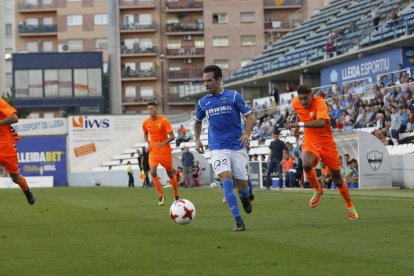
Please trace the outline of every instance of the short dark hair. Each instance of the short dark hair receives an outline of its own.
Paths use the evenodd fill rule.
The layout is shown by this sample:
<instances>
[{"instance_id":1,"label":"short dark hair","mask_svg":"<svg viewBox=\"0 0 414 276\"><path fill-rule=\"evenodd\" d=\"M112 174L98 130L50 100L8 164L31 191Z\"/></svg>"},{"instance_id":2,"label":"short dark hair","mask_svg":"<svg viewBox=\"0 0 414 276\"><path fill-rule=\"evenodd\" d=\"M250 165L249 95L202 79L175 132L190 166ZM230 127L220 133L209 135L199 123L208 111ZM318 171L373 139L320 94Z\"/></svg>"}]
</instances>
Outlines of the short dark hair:
<instances>
[{"instance_id":1,"label":"short dark hair","mask_svg":"<svg viewBox=\"0 0 414 276\"><path fill-rule=\"evenodd\" d=\"M280 131L278 130L274 130L273 133L275 135L280 135Z\"/></svg>"},{"instance_id":2,"label":"short dark hair","mask_svg":"<svg viewBox=\"0 0 414 276\"><path fill-rule=\"evenodd\" d=\"M154 106L158 106L158 102L154 100L150 101L147 103L147 106L152 106L150 105Z\"/></svg>"},{"instance_id":3,"label":"short dark hair","mask_svg":"<svg viewBox=\"0 0 414 276\"><path fill-rule=\"evenodd\" d=\"M312 93L312 89L310 85L308 84L302 84L297 87L297 93L300 94L307 94Z\"/></svg>"},{"instance_id":4,"label":"short dark hair","mask_svg":"<svg viewBox=\"0 0 414 276\"><path fill-rule=\"evenodd\" d=\"M216 65L209 65L205 67L203 72L206 73L213 72L214 74L214 79L216 80L220 78L222 78L222 71L220 67Z\"/></svg>"}]
</instances>

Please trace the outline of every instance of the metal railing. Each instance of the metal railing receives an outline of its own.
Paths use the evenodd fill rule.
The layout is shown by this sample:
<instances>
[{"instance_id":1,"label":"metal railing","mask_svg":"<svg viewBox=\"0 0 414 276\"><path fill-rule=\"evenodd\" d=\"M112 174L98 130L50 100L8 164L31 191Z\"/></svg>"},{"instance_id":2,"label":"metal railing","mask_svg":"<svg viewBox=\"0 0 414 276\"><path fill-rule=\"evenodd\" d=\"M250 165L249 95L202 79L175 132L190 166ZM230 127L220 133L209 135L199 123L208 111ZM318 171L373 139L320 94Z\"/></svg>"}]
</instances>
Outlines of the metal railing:
<instances>
[{"instance_id":1,"label":"metal railing","mask_svg":"<svg viewBox=\"0 0 414 276\"><path fill-rule=\"evenodd\" d=\"M303 0L268 0L264 0L264 6L267 7L271 7L288 6L302 6L303 4Z\"/></svg>"},{"instance_id":2,"label":"metal railing","mask_svg":"<svg viewBox=\"0 0 414 276\"><path fill-rule=\"evenodd\" d=\"M203 3L202 1L186 0L180 0L175 2L171 2L167 1L166 4L167 11L169 9L199 9L203 8Z\"/></svg>"},{"instance_id":3,"label":"metal railing","mask_svg":"<svg viewBox=\"0 0 414 276\"><path fill-rule=\"evenodd\" d=\"M121 54L156 54L157 52L157 48L156 46L148 47L140 47L128 48L125 46L121 46Z\"/></svg>"},{"instance_id":4,"label":"metal railing","mask_svg":"<svg viewBox=\"0 0 414 276\"><path fill-rule=\"evenodd\" d=\"M57 2L56 0L51 2L52 3L42 3L44 2L40 0L35 4L31 3L27 1L20 1L17 6L17 10L21 11L28 10L32 10L51 9L56 9L57 7Z\"/></svg>"},{"instance_id":5,"label":"metal railing","mask_svg":"<svg viewBox=\"0 0 414 276\"><path fill-rule=\"evenodd\" d=\"M120 28L122 30L147 30L156 29L156 24L154 21L150 23L143 23L137 22L121 25Z\"/></svg>"},{"instance_id":6,"label":"metal railing","mask_svg":"<svg viewBox=\"0 0 414 276\"><path fill-rule=\"evenodd\" d=\"M154 0L120 0L119 5L121 7L126 7L130 6L139 7L150 7L155 6L155 4Z\"/></svg>"},{"instance_id":7,"label":"metal railing","mask_svg":"<svg viewBox=\"0 0 414 276\"><path fill-rule=\"evenodd\" d=\"M18 30L19 34L23 34L40 33L52 33L57 32L57 24L47 25L29 25L21 24L19 25L18 26Z\"/></svg>"},{"instance_id":8,"label":"metal railing","mask_svg":"<svg viewBox=\"0 0 414 276\"><path fill-rule=\"evenodd\" d=\"M172 49L167 49L166 52L167 56L173 56L192 55L204 55L204 48L186 47L182 47L184 48Z\"/></svg>"},{"instance_id":9,"label":"metal railing","mask_svg":"<svg viewBox=\"0 0 414 276\"><path fill-rule=\"evenodd\" d=\"M203 22L183 23L179 23L181 22L177 23L167 23L167 32L180 32L199 31L203 31L204 29L204 24Z\"/></svg>"}]
</instances>

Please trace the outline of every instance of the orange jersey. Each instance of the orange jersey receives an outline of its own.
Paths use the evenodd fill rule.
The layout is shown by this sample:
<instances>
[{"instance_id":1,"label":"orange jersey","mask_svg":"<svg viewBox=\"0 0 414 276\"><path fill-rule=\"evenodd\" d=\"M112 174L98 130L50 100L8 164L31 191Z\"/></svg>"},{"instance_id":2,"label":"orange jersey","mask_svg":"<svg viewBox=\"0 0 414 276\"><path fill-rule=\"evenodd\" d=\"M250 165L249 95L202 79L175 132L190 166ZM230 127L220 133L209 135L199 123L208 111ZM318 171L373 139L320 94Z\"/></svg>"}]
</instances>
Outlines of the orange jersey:
<instances>
[{"instance_id":1,"label":"orange jersey","mask_svg":"<svg viewBox=\"0 0 414 276\"><path fill-rule=\"evenodd\" d=\"M295 97L292 102L292 105L299 121L302 122L308 122L313 121L319 119L325 119L326 123L324 128L304 128L304 142L309 143L316 145L323 145L327 141L333 141L333 136L330 127L330 119L328 111L328 107L325 101L322 97L317 96L313 98L312 103L308 109L304 109L298 97Z\"/></svg>"},{"instance_id":2,"label":"orange jersey","mask_svg":"<svg viewBox=\"0 0 414 276\"><path fill-rule=\"evenodd\" d=\"M151 152L155 151L166 152L171 153L171 147L169 143L163 146L161 149L157 148L156 144L164 141L168 139L168 135L173 129L169 121L165 117L158 115L155 121L151 118L146 119L143 123L143 129L144 133L148 133L149 135L150 144Z\"/></svg>"},{"instance_id":3,"label":"orange jersey","mask_svg":"<svg viewBox=\"0 0 414 276\"><path fill-rule=\"evenodd\" d=\"M5 154L9 154L10 151L15 152L14 145L15 139L14 141L13 135L10 128L10 125L0 125L0 154L5 155ZM2 120L16 113L16 110L11 106L2 98L0 98L0 120Z\"/></svg>"}]
</instances>

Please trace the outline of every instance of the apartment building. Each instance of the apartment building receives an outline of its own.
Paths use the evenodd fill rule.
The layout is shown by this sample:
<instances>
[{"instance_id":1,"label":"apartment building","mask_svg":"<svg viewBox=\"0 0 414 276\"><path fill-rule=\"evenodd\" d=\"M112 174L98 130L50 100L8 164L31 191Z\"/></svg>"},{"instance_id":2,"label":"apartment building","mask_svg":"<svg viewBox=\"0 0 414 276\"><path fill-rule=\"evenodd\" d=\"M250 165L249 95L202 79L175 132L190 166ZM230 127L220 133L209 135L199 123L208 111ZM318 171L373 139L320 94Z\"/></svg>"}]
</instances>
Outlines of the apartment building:
<instances>
[{"instance_id":1,"label":"apartment building","mask_svg":"<svg viewBox=\"0 0 414 276\"><path fill-rule=\"evenodd\" d=\"M192 111L197 97L204 93L204 86L201 81L203 67L208 64L216 64L222 67L225 78L260 54L267 45L273 43L307 17L309 13L308 2L325 2L304 0L123 0L115 0L111 2L104 0L15 0L15 48L17 52L50 52L103 51L105 70L110 59L110 77L112 84L110 92L112 96L111 104L117 106L115 113L132 114L146 112L146 101L154 98L158 100L163 112L175 113ZM117 33L110 32L114 26ZM108 49L108 45L116 45Z\"/></svg>"},{"instance_id":2,"label":"apartment building","mask_svg":"<svg viewBox=\"0 0 414 276\"><path fill-rule=\"evenodd\" d=\"M15 38L16 34L14 30L15 22L14 15L14 7L13 0L4 0L0 5L0 58L0 96L6 95L7 93L11 93L12 87L12 65L11 61L12 57L15 47Z\"/></svg>"}]
</instances>

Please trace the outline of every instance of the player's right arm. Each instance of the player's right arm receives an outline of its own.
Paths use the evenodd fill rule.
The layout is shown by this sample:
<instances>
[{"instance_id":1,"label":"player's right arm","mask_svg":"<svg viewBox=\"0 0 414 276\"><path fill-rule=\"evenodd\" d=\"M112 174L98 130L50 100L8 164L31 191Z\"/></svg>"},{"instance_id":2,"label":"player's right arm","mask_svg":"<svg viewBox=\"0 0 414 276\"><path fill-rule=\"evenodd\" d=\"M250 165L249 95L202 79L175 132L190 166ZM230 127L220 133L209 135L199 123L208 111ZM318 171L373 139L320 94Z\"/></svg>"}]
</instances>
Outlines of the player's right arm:
<instances>
[{"instance_id":1,"label":"player's right arm","mask_svg":"<svg viewBox=\"0 0 414 276\"><path fill-rule=\"evenodd\" d=\"M195 150L200 153L204 153L204 147L200 139L202 128L202 121L205 117L206 116L205 112L202 107L201 102L201 101L203 98L198 101L196 108L195 121L194 126L195 146Z\"/></svg>"},{"instance_id":2,"label":"player's right arm","mask_svg":"<svg viewBox=\"0 0 414 276\"><path fill-rule=\"evenodd\" d=\"M18 122L18 118L16 114L11 114L13 115L8 116L5 118L1 120L0 121L0 125L10 125Z\"/></svg>"},{"instance_id":3,"label":"player's right arm","mask_svg":"<svg viewBox=\"0 0 414 276\"><path fill-rule=\"evenodd\" d=\"M196 120L194 124L194 128L195 144L195 150L200 153L204 153L204 147L200 139L202 126L202 121L200 121Z\"/></svg>"}]
</instances>

